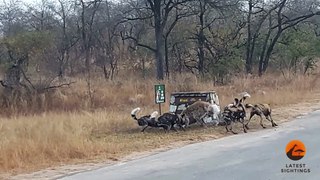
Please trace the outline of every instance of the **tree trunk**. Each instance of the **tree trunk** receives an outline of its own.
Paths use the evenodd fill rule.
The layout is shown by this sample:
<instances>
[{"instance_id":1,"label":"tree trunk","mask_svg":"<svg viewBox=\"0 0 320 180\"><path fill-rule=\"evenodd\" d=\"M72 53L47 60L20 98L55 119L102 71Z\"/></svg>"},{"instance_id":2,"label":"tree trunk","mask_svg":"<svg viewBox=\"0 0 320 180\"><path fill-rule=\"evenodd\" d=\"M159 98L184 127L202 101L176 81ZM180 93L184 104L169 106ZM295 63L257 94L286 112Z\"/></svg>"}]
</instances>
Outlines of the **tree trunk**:
<instances>
[{"instance_id":1,"label":"tree trunk","mask_svg":"<svg viewBox=\"0 0 320 180\"><path fill-rule=\"evenodd\" d=\"M146 72L145 63L145 59L147 57L142 58L142 70L143 74L141 75L143 75L143 79L146 79Z\"/></svg>"},{"instance_id":2,"label":"tree trunk","mask_svg":"<svg viewBox=\"0 0 320 180\"><path fill-rule=\"evenodd\" d=\"M282 27L282 15L281 13L285 5L286 1L287 0L284 0L280 3L279 8L279 9L277 13L277 19L278 23L277 30L275 37L272 39L270 44L268 48L267 49L266 54L262 62L261 72L259 69L259 76L261 76L266 70L267 69L270 58L273 51L273 49L280 36L284 29ZM272 31L271 29L271 25L268 26L270 26L269 29L269 33L271 33L270 31Z\"/></svg>"},{"instance_id":3,"label":"tree trunk","mask_svg":"<svg viewBox=\"0 0 320 180\"><path fill-rule=\"evenodd\" d=\"M198 56L199 60L198 65L198 70L201 75L205 74L204 73L204 61L205 57L204 52L204 45L205 41L204 34L204 19L205 7L205 3L203 6L200 0L200 9L201 11L199 16L200 26L199 32L198 35Z\"/></svg>"},{"instance_id":4,"label":"tree trunk","mask_svg":"<svg viewBox=\"0 0 320 180\"><path fill-rule=\"evenodd\" d=\"M168 79L169 79L170 72L169 71L169 64L168 49L168 39L166 36L165 41L165 73Z\"/></svg>"},{"instance_id":5,"label":"tree trunk","mask_svg":"<svg viewBox=\"0 0 320 180\"><path fill-rule=\"evenodd\" d=\"M161 20L161 1L159 0L155 0L154 3L154 12L155 28L156 46L156 50L155 54L156 58L157 76L158 81L159 80L163 80L164 79L163 62L163 53L164 47L163 30L163 26Z\"/></svg>"},{"instance_id":6,"label":"tree trunk","mask_svg":"<svg viewBox=\"0 0 320 180\"><path fill-rule=\"evenodd\" d=\"M271 30L272 22L271 15L269 18L269 28L268 33L264 41L264 42L260 56L259 63L258 75L261 76L262 76L264 63L265 59L265 54L269 40L269 39L271 35L272 29Z\"/></svg>"},{"instance_id":7,"label":"tree trunk","mask_svg":"<svg viewBox=\"0 0 320 180\"><path fill-rule=\"evenodd\" d=\"M266 70L267 69L270 58L273 51L273 49L282 32L282 30L279 30L269 46L267 50L265 58L263 62L262 72L260 73L259 71L259 76L260 74L262 75Z\"/></svg>"},{"instance_id":8,"label":"tree trunk","mask_svg":"<svg viewBox=\"0 0 320 180\"><path fill-rule=\"evenodd\" d=\"M107 67L104 63L103 68L103 69L105 80L108 80L109 78Z\"/></svg>"},{"instance_id":9,"label":"tree trunk","mask_svg":"<svg viewBox=\"0 0 320 180\"><path fill-rule=\"evenodd\" d=\"M247 34L248 38L247 36L246 54L246 72L247 74L251 74L252 72L252 58L253 52L251 50L252 48L250 47L255 45L251 43L252 39L251 24L251 19L253 4L252 5L252 0L249 0L249 10L247 20L248 25Z\"/></svg>"}]
</instances>

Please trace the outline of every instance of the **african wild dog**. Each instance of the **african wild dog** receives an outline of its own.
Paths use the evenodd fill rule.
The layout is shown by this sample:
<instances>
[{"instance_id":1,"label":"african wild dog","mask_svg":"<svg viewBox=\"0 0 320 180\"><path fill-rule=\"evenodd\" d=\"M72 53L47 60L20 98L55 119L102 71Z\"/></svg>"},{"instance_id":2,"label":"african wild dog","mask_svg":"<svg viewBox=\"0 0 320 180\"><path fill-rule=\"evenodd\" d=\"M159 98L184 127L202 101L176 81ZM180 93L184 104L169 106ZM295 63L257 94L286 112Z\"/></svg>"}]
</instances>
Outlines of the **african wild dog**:
<instances>
[{"instance_id":1,"label":"african wild dog","mask_svg":"<svg viewBox=\"0 0 320 180\"><path fill-rule=\"evenodd\" d=\"M174 126L176 125L174 124L178 124L182 129L182 127L179 122L179 118L178 115L177 115L173 113L166 113L162 114L157 120L158 120L158 126L163 126L163 127L166 131L171 130L173 130L177 132L177 131Z\"/></svg>"},{"instance_id":2,"label":"african wild dog","mask_svg":"<svg viewBox=\"0 0 320 180\"><path fill-rule=\"evenodd\" d=\"M135 120L137 120L139 126L145 126L141 131L141 132L145 132L143 131L148 127L158 127L158 124L156 120L156 115L157 117L158 113L159 112L155 111L150 115L146 115L139 118L137 118L137 113L141 111L141 110L139 107L134 109L131 112L131 117Z\"/></svg>"},{"instance_id":3,"label":"african wild dog","mask_svg":"<svg viewBox=\"0 0 320 180\"><path fill-rule=\"evenodd\" d=\"M201 124L203 126L205 126L204 118L207 116L211 116L215 114L219 114L220 112L219 108L215 104L211 104L207 102L202 101L198 101L189 106L184 110L183 110L179 116L179 120L178 124L181 128L184 124L186 128L187 127L191 124L197 122Z\"/></svg>"},{"instance_id":4,"label":"african wild dog","mask_svg":"<svg viewBox=\"0 0 320 180\"><path fill-rule=\"evenodd\" d=\"M240 122L243 126L244 133L248 132L247 131L245 127L244 120L246 116L246 113L245 108L242 103L242 99L239 101L236 97L234 103L229 105L225 107L223 112L222 115L223 119L225 123L225 127L228 133L230 131L234 134L238 134L232 130L232 124L237 123L235 122ZM228 127L230 124L230 130Z\"/></svg>"},{"instance_id":5,"label":"african wild dog","mask_svg":"<svg viewBox=\"0 0 320 180\"><path fill-rule=\"evenodd\" d=\"M145 132L144 131L147 127L151 127L162 128L166 131L168 131L171 129L176 131L176 129L174 127L174 126L178 121L179 119L177 115L169 113L165 113L158 118L157 119L158 112L156 111L151 114L152 115L148 115L138 118L136 117L137 113L142 109L139 108L134 108L136 109L132 110L131 115L133 118L134 119L138 121L138 125L141 126L145 126L142 130L141 132Z\"/></svg>"},{"instance_id":6,"label":"african wild dog","mask_svg":"<svg viewBox=\"0 0 320 180\"><path fill-rule=\"evenodd\" d=\"M262 113L266 118L266 119L272 123L272 127L278 126L273 120L271 116L271 108L269 104L253 104L255 105L250 104L246 104L244 108L251 109L250 116L250 117L248 121L245 126L248 130L248 125L251 119L254 115L258 115L260 118L260 124L263 128L267 128L263 125L262 120Z\"/></svg>"}]
</instances>

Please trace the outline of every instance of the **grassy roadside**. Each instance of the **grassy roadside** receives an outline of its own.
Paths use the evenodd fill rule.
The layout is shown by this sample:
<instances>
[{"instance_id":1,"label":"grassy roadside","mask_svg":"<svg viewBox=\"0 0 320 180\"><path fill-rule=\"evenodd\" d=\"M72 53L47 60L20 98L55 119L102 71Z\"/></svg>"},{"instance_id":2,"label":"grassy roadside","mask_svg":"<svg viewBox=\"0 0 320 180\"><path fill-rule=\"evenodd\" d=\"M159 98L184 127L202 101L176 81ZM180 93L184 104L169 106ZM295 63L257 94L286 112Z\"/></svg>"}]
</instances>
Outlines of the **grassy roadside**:
<instances>
[{"instance_id":1,"label":"grassy roadside","mask_svg":"<svg viewBox=\"0 0 320 180\"><path fill-rule=\"evenodd\" d=\"M108 160L117 161L135 152L144 152L179 144L190 143L223 137L230 134L226 134L224 127L210 127L206 129L196 126L185 132L163 134L162 130L153 129L147 130L147 133L140 133L135 122L130 117L130 110L138 105L144 108L142 114L150 112L157 107L148 103L153 101L153 86L154 82L150 80L144 83L132 82L123 83L121 89L106 85L97 90L102 101L108 99L109 106L104 110L98 110L94 112L82 111L55 113L51 112L30 116L20 116L8 118L1 118L0 123L0 172L14 174L25 172L31 172L36 170L68 163L77 163L100 160L104 161ZM257 102L270 103L273 108L273 117L278 124L287 121L291 118L320 106L320 93L316 90L319 86L316 82L317 77L300 77L290 80L271 77L266 77L262 79L239 79L231 85L227 86L215 87L212 84L192 81L196 83L191 84L185 79L175 83L166 82L168 92L190 90L216 90L219 94L222 106L228 103L241 91L249 91L252 97L248 102ZM250 132L261 129L256 121L253 121ZM141 88L152 89L143 93ZM271 126L265 121L266 126Z\"/></svg>"}]
</instances>

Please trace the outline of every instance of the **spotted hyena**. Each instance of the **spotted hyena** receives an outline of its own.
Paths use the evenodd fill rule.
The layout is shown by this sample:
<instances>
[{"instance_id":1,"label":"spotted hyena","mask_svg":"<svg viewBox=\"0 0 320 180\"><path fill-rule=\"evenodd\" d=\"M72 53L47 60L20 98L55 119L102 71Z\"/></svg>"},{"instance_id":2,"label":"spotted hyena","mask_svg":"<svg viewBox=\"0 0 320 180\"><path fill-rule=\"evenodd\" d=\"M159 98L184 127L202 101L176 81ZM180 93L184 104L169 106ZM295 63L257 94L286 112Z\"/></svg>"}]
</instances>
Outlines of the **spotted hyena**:
<instances>
[{"instance_id":1,"label":"spotted hyena","mask_svg":"<svg viewBox=\"0 0 320 180\"><path fill-rule=\"evenodd\" d=\"M197 122L204 126L205 126L204 117L208 116L212 116L215 114L219 114L220 112L219 108L215 104L211 104L207 102L202 101L198 101L189 106L184 110L183 110L179 116L180 121L178 122L181 124L185 125L185 127L190 126L188 125Z\"/></svg>"}]
</instances>

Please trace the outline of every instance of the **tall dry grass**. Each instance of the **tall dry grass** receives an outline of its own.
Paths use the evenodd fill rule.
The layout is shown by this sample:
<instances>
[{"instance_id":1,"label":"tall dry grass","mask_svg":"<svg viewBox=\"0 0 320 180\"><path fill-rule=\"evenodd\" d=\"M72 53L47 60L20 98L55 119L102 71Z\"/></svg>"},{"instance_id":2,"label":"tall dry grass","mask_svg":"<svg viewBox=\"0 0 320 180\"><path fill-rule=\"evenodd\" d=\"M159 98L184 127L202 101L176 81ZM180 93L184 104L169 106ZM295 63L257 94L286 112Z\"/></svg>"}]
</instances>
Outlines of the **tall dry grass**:
<instances>
[{"instance_id":1,"label":"tall dry grass","mask_svg":"<svg viewBox=\"0 0 320 180\"><path fill-rule=\"evenodd\" d=\"M147 114L158 108L154 103L154 84L158 82L150 78L143 80L132 78L125 81L107 82L103 80L95 80L93 84L94 111L89 111L89 103L85 81L78 80L76 84L70 88L62 89L51 94L51 98L47 97L44 108L45 112L33 115L4 117L0 118L0 172L17 172L42 168L63 163L100 158L114 160L127 154L165 146L171 143L193 139L201 139L206 134L218 133L216 137L225 136L224 128L195 129L186 132L165 134L159 130L144 134L140 133L135 121L130 118L130 110L138 106L143 108L142 114ZM218 92L222 106L232 102L234 97L243 91L247 91L253 96L247 102L257 102L270 103L273 108L300 102L313 98L317 92L318 85L317 76L298 76L293 79L287 79L275 76L266 76L262 78L234 78L230 85L222 86L214 86L214 83L209 81L203 82L190 75L178 77L174 80L161 82L166 85L168 102L170 93L176 91L189 91L214 90ZM165 111L169 109L167 103L163 107Z\"/></svg>"}]
</instances>

